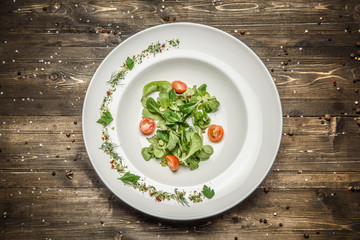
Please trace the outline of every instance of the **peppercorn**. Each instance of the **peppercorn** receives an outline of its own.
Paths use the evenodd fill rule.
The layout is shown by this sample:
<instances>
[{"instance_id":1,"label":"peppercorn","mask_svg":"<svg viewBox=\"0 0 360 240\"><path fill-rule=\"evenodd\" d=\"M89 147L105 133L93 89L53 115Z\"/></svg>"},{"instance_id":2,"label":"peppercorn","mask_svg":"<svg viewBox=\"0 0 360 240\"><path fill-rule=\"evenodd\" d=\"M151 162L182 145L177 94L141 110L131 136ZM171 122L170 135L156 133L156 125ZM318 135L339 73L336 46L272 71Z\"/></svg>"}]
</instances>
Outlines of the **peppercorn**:
<instances>
[{"instance_id":1,"label":"peppercorn","mask_svg":"<svg viewBox=\"0 0 360 240\"><path fill-rule=\"evenodd\" d=\"M300 174L304 171L301 170L296 171L299 173L297 174Z\"/></svg>"},{"instance_id":2,"label":"peppercorn","mask_svg":"<svg viewBox=\"0 0 360 240\"><path fill-rule=\"evenodd\" d=\"M271 69L271 72L274 72L274 69Z\"/></svg>"},{"instance_id":3,"label":"peppercorn","mask_svg":"<svg viewBox=\"0 0 360 240\"><path fill-rule=\"evenodd\" d=\"M264 192L267 193L269 192L269 187L265 186L267 187L264 187Z\"/></svg>"},{"instance_id":4,"label":"peppercorn","mask_svg":"<svg viewBox=\"0 0 360 240\"><path fill-rule=\"evenodd\" d=\"M66 148L68 149L66 150L70 150L71 148L69 144Z\"/></svg>"},{"instance_id":5,"label":"peppercorn","mask_svg":"<svg viewBox=\"0 0 360 240\"><path fill-rule=\"evenodd\" d=\"M357 92L358 94L358 89L357 88L354 90L356 94Z\"/></svg>"},{"instance_id":6,"label":"peppercorn","mask_svg":"<svg viewBox=\"0 0 360 240\"><path fill-rule=\"evenodd\" d=\"M356 108L355 111L356 113L360 114L360 108Z\"/></svg>"},{"instance_id":7,"label":"peppercorn","mask_svg":"<svg viewBox=\"0 0 360 240\"><path fill-rule=\"evenodd\" d=\"M55 176L56 174L56 172L54 170L52 173L52 176Z\"/></svg>"},{"instance_id":8,"label":"peppercorn","mask_svg":"<svg viewBox=\"0 0 360 240\"><path fill-rule=\"evenodd\" d=\"M327 114L324 116L325 120L330 121L331 117L330 114Z\"/></svg>"},{"instance_id":9,"label":"peppercorn","mask_svg":"<svg viewBox=\"0 0 360 240\"><path fill-rule=\"evenodd\" d=\"M56 156L58 159L60 155L57 153Z\"/></svg>"},{"instance_id":10,"label":"peppercorn","mask_svg":"<svg viewBox=\"0 0 360 240\"><path fill-rule=\"evenodd\" d=\"M357 41L356 44L357 47L360 47L360 41Z\"/></svg>"},{"instance_id":11,"label":"peppercorn","mask_svg":"<svg viewBox=\"0 0 360 240\"><path fill-rule=\"evenodd\" d=\"M357 55L360 56L360 50L357 50Z\"/></svg>"},{"instance_id":12,"label":"peppercorn","mask_svg":"<svg viewBox=\"0 0 360 240\"><path fill-rule=\"evenodd\" d=\"M285 60L284 65L288 65L288 62L286 61Z\"/></svg>"},{"instance_id":13,"label":"peppercorn","mask_svg":"<svg viewBox=\"0 0 360 240\"><path fill-rule=\"evenodd\" d=\"M74 120L74 124L76 125L77 124L77 120Z\"/></svg>"},{"instance_id":14,"label":"peppercorn","mask_svg":"<svg viewBox=\"0 0 360 240\"><path fill-rule=\"evenodd\" d=\"M316 234L320 234L320 232L318 231L316 231Z\"/></svg>"},{"instance_id":15,"label":"peppercorn","mask_svg":"<svg viewBox=\"0 0 360 240\"><path fill-rule=\"evenodd\" d=\"M71 139L71 142L74 143L75 141L75 139Z\"/></svg>"},{"instance_id":16,"label":"peppercorn","mask_svg":"<svg viewBox=\"0 0 360 240\"><path fill-rule=\"evenodd\" d=\"M43 11L46 11L47 9L47 7L43 7Z\"/></svg>"},{"instance_id":17,"label":"peppercorn","mask_svg":"<svg viewBox=\"0 0 360 240\"><path fill-rule=\"evenodd\" d=\"M291 130L289 130L288 133L289 136L293 136L293 131Z\"/></svg>"},{"instance_id":18,"label":"peppercorn","mask_svg":"<svg viewBox=\"0 0 360 240\"><path fill-rule=\"evenodd\" d=\"M20 75L21 75L21 71L18 71L17 74Z\"/></svg>"},{"instance_id":19,"label":"peppercorn","mask_svg":"<svg viewBox=\"0 0 360 240\"><path fill-rule=\"evenodd\" d=\"M282 69L285 71L287 71L287 68Z\"/></svg>"},{"instance_id":20,"label":"peppercorn","mask_svg":"<svg viewBox=\"0 0 360 240\"><path fill-rule=\"evenodd\" d=\"M288 206L286 206L286 210L287 210L291 207Z\"/></svg>"},{"instance_id":21,"label":"peppercorn","mask_svg":"<svg viewBox=\"0 0 360 240\"><path fill-rule=\"evenodd\" d=\"M26 146L28 143L28 141L27 141L24 142Z\"/></svg>"},{"instance_id":22,"label":"peppercorn","mask_svg":"<svg viewBox=\"0 0 360 240\"><path fill-rule=\"evenodd\" d=\"M243 35L245 34L245 30L241 29L243 30L240 30L240 34Z\"/></svg>"},{"instance_id":23,"label":"peppercorn","mask_svg":"<svg viewBox=\"0 0 360 240\"><path fill-rule=\"evenodd\" d=\"M265 219L263 221L265 225L267 222L267 220Z\"/></svg>"},{"instance_id":24,"label":"peppercorn","mask_svg":"<svg viewBox=\"0 0 360 240\"><path fill-rule=\"evenodd\" d=\"M350 58L354 59L355 58L355 54L354 53L350 53Z\"/></svg>"},{"instance_id":25,"label":"peppercorn","mask_svg":"<svg viewBox=\"0 0 360 240\"><path fill-rule=\"evenodd\" d=\"M262 223L263 221L262 217L261 219L260 217L259 222Z\"/></svg>"},{"instance_id":26,"label":"peppercorn","mask_svg":"<svg viewBox=\"0 0 360 240\"><path fill-rule=\"evenodd\" d=\"M282 227L284 225L281 223L279 223L279 226Z\"/></svg>"},{"instance_id":27,"label":"peppercorn","mask_svg":"<svg viewBox=\"0 0 360 240\"><path fill-rule=\"evenodd\" d=\"M354 78L353 83L356 83L358 81L355 79Z\"/></svg>"},{"instance_id":28,"label":"peppercorn","mask_svg":"<svg viewBox=\"0 0 360 240\"><path fill-rule=\"evenodd\" d=\"M360 119L358 119L357 122L358 125L360 125Z\"/></svg>"},{"instance_id":29,"label":"peppercorn","mask_svg":"<svg viewBox=\"0 0 360 240\"><path fill-rule=\"evenodd\" d=\"M66 132L66 136L69 137L70 137L71 133L70 135L70 132Z\"/></svg>"},{"instance_id":30,"label":"peppercorn","mask_svg":"<svg viewBox=\"0 0 360 240\"><path fill-rule=\"evenodd\" d=\"M305 233L304 236L304 238L309 238L309 234L307 233Z\"/></svg>"}]
</instances>

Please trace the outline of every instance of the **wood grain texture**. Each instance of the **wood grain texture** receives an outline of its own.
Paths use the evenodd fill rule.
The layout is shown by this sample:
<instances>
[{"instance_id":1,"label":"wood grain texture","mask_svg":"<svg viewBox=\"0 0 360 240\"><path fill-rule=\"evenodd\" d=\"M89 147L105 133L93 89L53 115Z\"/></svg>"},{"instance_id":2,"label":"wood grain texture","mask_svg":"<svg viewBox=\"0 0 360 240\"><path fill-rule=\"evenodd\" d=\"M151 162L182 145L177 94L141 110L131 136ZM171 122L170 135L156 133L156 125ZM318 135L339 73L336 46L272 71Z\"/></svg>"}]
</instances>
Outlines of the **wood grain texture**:
<instances>
[{"instance_id":1,"label":"wood grain texture","mask_svg":"<svg viewBox=\"0 0 360 240\"><path fill-rule=\"evenodd\" d=\"M350 54L360 50L355 44L360 38L360 4L358 0L298 1L236 1L203 0L189 1L174 0L110 1L47 1L15 0L0 2L0 214L0 239L258 239L304 239L304 234L309 234L309 239L358 239L360 235L360 191L348 191L348 187L360 185L359 155L360 137L359 115L353 110L359 107L360 95L355 89L360 89L360 61L349 58ZM148 216L128 206L107 189L96 174L86 153L81 128L81 111L86 90L96 68L112 49L134 34L149 27L174 21L202 23L221 29L242 41L260 57L272 75L280 95L283 111L283 135L278 155L267 177L246 200L222 214L202 220L185 222L167 221ZM65 176L69 169L75 174L71 180ZM331 121L324 120L324 114L331 114ZM270 187L268 194L263 191L264 187Z\"/></svg>"}]
</instances>

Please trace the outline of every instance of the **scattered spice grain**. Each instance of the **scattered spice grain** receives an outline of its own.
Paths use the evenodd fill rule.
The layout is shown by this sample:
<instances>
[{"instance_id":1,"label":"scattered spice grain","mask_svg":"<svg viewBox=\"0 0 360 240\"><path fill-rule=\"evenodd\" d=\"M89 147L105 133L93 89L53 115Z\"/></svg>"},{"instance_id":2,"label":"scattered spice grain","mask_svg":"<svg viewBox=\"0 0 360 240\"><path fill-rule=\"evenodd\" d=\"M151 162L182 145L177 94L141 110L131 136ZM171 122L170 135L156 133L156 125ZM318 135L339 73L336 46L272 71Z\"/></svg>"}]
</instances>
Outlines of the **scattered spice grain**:
<instances>
[{"instance_id":1,"label":"scattered spice grain","mask_svg":"<svg viewBox=\"0 0 360 240\"><path fill-rule=\"evenodd\" d=\"M331 117L330 114L325 114L324 118L326 119L324 120L330 121Z\"/></svg>"},{"instance_id":2,"label":"scattered spice grain","mask_svg":"<svg viewBox=\"0 0 360 240\"><path fill-rule=\"evenodd\" d=\"M67 178L72 179L74 174L73 173L71 170L67 170L66 173Z\"/></svg>"},{"instance_id":3,"label":"scattered spice grain","mask_svg":"<svg viewBox=\"0 0 360 240\"><path fill-rule=\"evenodd\" d=\"M265 186L267 187L264 187L264 192L267 193L269 192L269 187Z\"/></svg>"}]
</instances>

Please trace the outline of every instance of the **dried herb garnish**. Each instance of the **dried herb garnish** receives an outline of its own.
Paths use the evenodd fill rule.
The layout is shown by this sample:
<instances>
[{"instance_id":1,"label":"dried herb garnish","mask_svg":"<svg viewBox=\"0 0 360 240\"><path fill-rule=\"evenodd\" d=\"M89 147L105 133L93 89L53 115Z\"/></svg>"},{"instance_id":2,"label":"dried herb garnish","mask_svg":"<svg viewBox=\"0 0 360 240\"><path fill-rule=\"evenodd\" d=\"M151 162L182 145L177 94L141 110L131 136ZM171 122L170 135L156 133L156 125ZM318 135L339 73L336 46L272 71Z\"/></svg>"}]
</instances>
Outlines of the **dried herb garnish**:
<instances>
[{"instance_id":1,"label":"dried herb garnish","mask_svg":"<svg viewBox=\"0 0 360 240\"><path fill-rule=\"evenodd\" d=\"M139 54L127 58L120 69L116 72L112 73L108 82L111 87L106 93L100 107L100 119L96 122L103 125L102 132L102 142L100 149L109 156L110 160L111 168L116 170L121 175L120 180L143 193L147 192L154 200L160 202L166 200L174 200L184 206L190 206L186 197L187 193L183 190L181 191L175 188L173 193L172 193L157 189L153 186L147 185L141 177L130 172L131 171L126 171L127 166L123 164L123 159L115 150L115 146L110 137L107 126L109 124L114 120L109 110L109 104L112 100L112 94L116 91L116 87L125 79L126 74L134 68L136 64L141 64L144 58L148 58L150 54L156 55L172 48L177 48L181 42L177 39L167 41L164 43L152 43L144 50ZM204 185L203 191L193 191L197 194L189 194L188 199L194 203L202 202L206 198L211 199L215 194L214 190Z\"/></svg>"}]
</instances>

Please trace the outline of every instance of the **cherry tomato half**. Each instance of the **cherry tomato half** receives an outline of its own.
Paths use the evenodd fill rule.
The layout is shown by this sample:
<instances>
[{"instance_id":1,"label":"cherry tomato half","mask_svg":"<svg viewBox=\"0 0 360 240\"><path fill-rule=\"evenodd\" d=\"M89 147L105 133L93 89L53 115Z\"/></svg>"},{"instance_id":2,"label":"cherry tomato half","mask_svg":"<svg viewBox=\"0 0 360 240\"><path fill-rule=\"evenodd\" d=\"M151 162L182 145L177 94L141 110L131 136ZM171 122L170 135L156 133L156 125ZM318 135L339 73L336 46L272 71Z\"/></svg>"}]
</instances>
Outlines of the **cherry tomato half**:
<instances>
[{"instance_id":1,"label":"cherry tomato half","mask_svg":"<svg viewBox=\"0 0 360 240\"><path fill-rule=\"evenodd\" d=\"M165 156L165 159L171 171L174 172L178 169L179 163L179 161L177 157L173 155L169 155Z\"/></svg>"},{"instance_id":2,"label":"cherry tomato half","mask_svg":"<svg viewBox=\"0 0 360 240\"><path fill-rule=\"evenodd\" d=\"M187 87L187 86L184 82L177 80L172 82L172 87L175 91L177 93L182 93L186 91Z\"/></svg>"},{"instance_id":3,"label":"cherry tomato half","mask_svg":"<svg viewBox=\"0 0 360 240\"><path fill-rule=\"evenodd\" d=\"M148 135L152 133L155 129L156 128L156 124L154 120L150 118L143 118L140 122L139 127L140 125L140 129L143 134Z\"/></svg>"},{"instance_id":4,"label":"cherry tomato half","mask_svg":"<svg viewBox=\"0 0 360 240\"><path fill-rule=\"evenodd\" d=\"M221 140L224 134L224 130L223 130L222 126L218 125L211 125L208 130L208 135L209 139L213 142L217 142Z\"/></svg>"}]
</instances>

